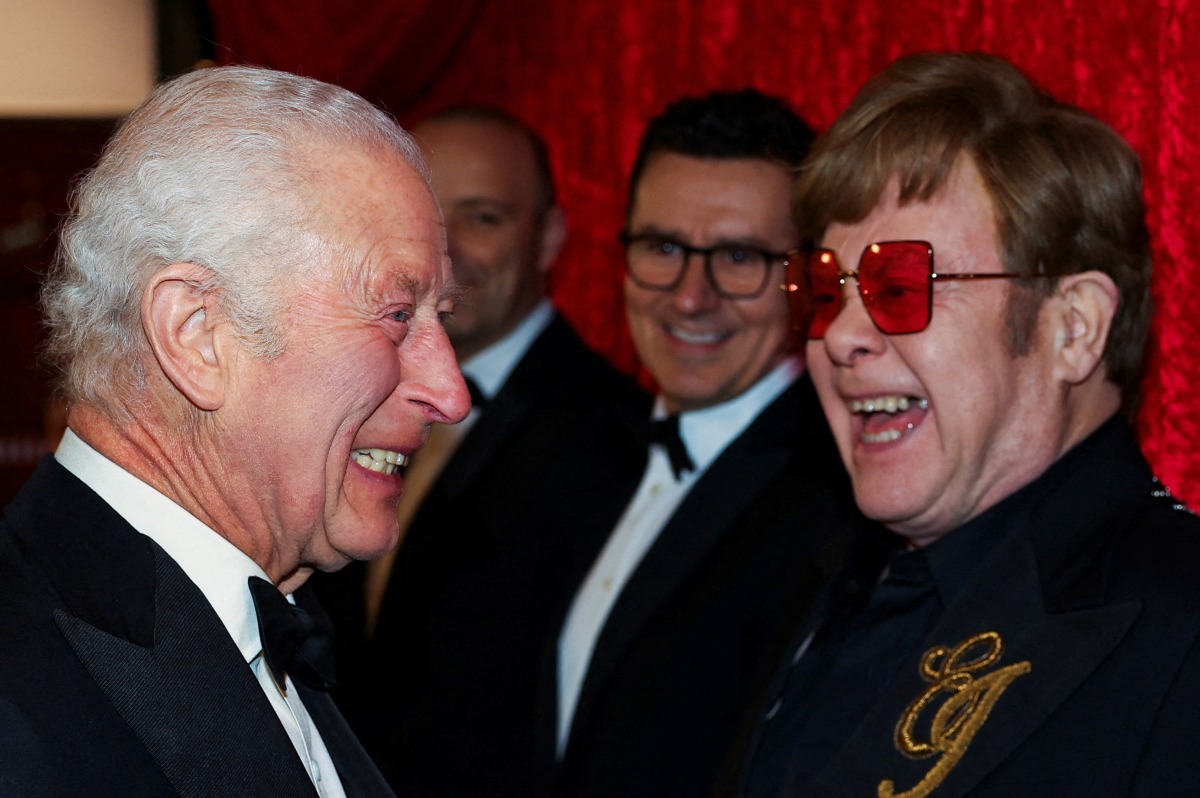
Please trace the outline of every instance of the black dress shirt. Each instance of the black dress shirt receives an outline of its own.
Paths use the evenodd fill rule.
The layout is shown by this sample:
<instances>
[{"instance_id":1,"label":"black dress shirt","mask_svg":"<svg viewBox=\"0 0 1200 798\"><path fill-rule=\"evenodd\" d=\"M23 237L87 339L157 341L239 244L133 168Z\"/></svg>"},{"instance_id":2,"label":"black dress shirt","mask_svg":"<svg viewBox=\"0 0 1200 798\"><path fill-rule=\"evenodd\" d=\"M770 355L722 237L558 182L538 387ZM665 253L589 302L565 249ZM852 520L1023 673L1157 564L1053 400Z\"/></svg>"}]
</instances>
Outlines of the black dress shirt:
<instances>
[{"instance_id":1,"label":"black dress shirt","mask_svg":"<svg viewBox=\"0 0 1200 798\"><path fill-rule=\"evenodd\" d=\"M756 752L749 765L744 795L804 795L804 789L823 769L900 672L922 653L915 650L996 546L1029 515L1047 489L1039 480L924 548L910 549L898 538L873 586L862 563L840 575L830 586L824 619L793 655L793 665L773 706L768 710Z\"/></svg>"}]
</instances>

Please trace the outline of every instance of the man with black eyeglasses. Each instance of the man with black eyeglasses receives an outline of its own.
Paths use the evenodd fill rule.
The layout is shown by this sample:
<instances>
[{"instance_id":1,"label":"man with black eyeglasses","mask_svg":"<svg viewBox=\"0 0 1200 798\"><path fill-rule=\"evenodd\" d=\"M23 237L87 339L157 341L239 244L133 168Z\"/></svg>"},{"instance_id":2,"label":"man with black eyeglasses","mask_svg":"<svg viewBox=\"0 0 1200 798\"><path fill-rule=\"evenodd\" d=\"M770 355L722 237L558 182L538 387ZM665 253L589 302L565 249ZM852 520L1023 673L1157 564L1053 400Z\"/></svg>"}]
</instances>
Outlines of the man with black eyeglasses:
<instances>
[{"instance_id":1,"label":"man with black eyeglasses","mask_svg":"<svg viewBox=\"0 0 1200 798\"><path fill-rule=\"evenodd\" d=\"M630 180L625 246L628 320L639 355L659 387L652 422L645 431L650 454L640 484L577 590L559 635L550 706L556 707L557 796L697 796L708 792L760 672L767 667L787 625L820 589L853 510L845 477L796 344L785 290L785 254L801 240L788 212L795 174L813 136L807 126L780 102L751 90L678 101L648 124Z\"/></svg>"},{"instance_id":2,"label":"man with black eyeglasses","mask_svg":"<svg viewBox=\"0 0 1200 798\"><path fill-rule=\"evenodd\" d=\"M1150 254L1138 157L1110 127L1034 88L1013 65L984 53L903 57L866 86L815 149L796 193L799 225L819 246L789 259L798 295L811 301L807 363L862 511L897 535L891 545L865 548L830 585L797 635L753 721L721 795L767 796L1195 796L1200 693L1200 523L1154 479L1126 419L1135 410L1140 367L1150 319Z\"/></svg>"}]
</instances>

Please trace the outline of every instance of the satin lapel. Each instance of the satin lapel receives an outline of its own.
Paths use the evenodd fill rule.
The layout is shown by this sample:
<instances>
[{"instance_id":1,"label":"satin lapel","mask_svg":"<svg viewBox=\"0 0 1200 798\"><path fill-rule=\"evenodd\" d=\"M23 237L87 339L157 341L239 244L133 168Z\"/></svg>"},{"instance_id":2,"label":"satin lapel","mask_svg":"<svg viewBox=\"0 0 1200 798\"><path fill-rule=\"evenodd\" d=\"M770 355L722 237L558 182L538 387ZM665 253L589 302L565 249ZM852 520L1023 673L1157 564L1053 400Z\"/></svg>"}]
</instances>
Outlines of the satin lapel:
<instances>
[{"instance_id":1,"label":"satin lapel","mask_svg":"<svg viewBox=\"0 0 1200 798\"><path fill-rule=\"evenodd\" d=\"M1025 741L1085 680L1124 637L1141 610L1136 601L1048 614L1036 579L1037 561L1027 538L1019 534L1004 544L985 568L985 573L956 600L920 649L922 653L936 646L953 648L984 633L995 633L1003 646L999 660L970 674L977 681L1011 667L990 689L980 693L980 705L967 708L962 715L972 735L956 763L950 753L913 761L898 752L893 734L916 698L932 684L918 674L918 662L907 663L888 694L878 703L818 780L817 795L875 794L881 782L892 779L897 796L929 777L936 781L935 798L966 795ZM914 740L930 742L932 717L951 692L944 690L921 713L911 713ZM986 650L989 644L981 641L972 649L976 655ZM946 771L941 778L931 777L937 766Z\"/></svg>"},{"instance_id":2,"label":"satin lapel","mask_svg":"<svg viewBox=\"0 0 1200 798\"><path fill-rule=\"evenodd\" d=\"M346 794L348 798L395 798L394 794L373 762L365 751L328 694L298 684L299 693L331 756Z\"/></svg>"},{"instance_id":3,"label":"satin lapel","mask_svg":"<svg viewBox=\"0 0 1200 798\"><path fill-rule=\"evenodd\" d=\"M600 688L620 662L624 650L724 536L735 530L738 522L762 491L796 456L798 419L793 386L773 403L715 461L696 484L654 542L620 594L598 638L579 697L574 724L583 724Z\"/></svg>"},{"instance_id":4,"label":"satin lapel","mask_svg":"<svg viewBox=\"0 0 1200 798\"><path fill-rule=\"evenodd\" d=\"M153 646L147 648L99 629L67 611L55 610L55 622L86 669L158 763L180 796L245 795L293 796L311 798L316 793L292 745L252 673L204 597L165 553L154 545L155 606L153 616Z\"/></svg>"}]
</instances>

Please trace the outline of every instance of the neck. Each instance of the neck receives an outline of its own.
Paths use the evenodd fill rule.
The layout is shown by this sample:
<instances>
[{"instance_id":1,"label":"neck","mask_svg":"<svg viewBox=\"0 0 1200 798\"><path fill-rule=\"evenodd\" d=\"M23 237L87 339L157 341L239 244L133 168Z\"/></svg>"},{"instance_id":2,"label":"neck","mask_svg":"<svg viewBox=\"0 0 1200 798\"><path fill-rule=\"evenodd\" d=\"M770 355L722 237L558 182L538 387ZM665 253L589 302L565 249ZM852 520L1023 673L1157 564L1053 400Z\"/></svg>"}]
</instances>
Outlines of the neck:
<instances>
[{"instance_id":1,"label":"neck","mask_svg":"<svg viewBox=\"0 0 1200 798\"><path fill-rule=\"evenodd\" d=\"M224 475L219 457L211 456L216 446L202 439L196 424L185 421L175 424L165 424L156 420L172 415L156 411L135 414L127 420L117 420L92 405L80 403L71 407L67 422L74 433L95 450L184 509L258 563L276 584L286 581L294 591L312 571L299 568L298 558L286 559L271 544L269 535L252 534L253 506L239 510L229 500L237 495Z\"/></svg>"}]
</instances>

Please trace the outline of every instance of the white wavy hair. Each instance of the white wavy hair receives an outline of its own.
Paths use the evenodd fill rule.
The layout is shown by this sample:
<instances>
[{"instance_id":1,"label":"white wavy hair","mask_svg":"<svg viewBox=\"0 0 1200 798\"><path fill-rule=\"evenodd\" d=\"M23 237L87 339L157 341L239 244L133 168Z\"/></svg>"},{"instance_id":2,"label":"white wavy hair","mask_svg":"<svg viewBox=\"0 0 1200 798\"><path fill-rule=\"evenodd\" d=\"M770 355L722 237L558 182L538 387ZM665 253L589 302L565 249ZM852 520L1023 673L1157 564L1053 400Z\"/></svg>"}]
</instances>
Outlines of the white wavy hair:
<instances>
[{"instance_id":1,"label":"white wavy hair","mask_svg":"<svg viewBox=\"0 0 1200 798\"><path fill-rule=\"evenodd\" d=\"M49 333L45 354L60 373L60 388L68 402L86 402L115 417L125 416L145 385L146 343L138 306L150 277L174 262L196 264L208 271L203 290L216 291L241 340L259 357L272 358L284 350L279 319L284 291L312 258L313 146L399 153L428 183L428 171L416 143L389 116L352 92L311 79L261 68L237 66L200 70L161 85L128 117L107 144L97 165L76 184L56 259L41 296Z\"/></svg>"}]
</instances>

